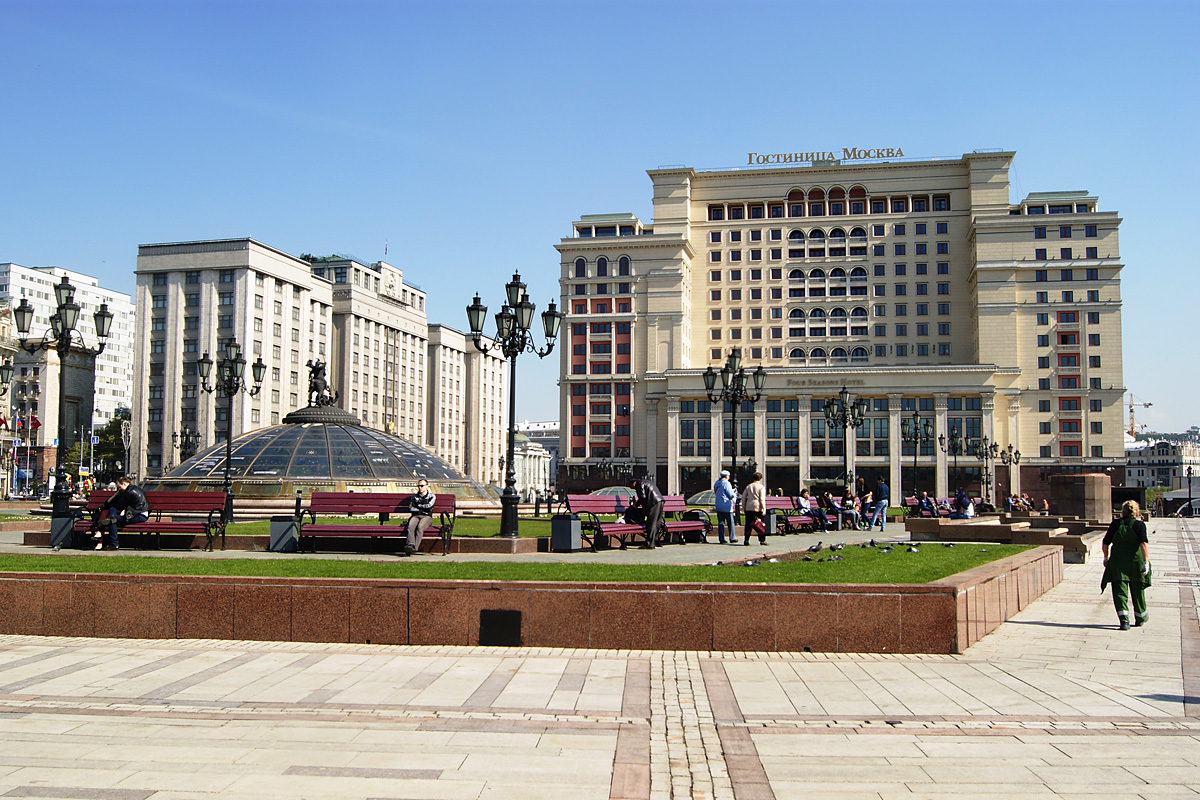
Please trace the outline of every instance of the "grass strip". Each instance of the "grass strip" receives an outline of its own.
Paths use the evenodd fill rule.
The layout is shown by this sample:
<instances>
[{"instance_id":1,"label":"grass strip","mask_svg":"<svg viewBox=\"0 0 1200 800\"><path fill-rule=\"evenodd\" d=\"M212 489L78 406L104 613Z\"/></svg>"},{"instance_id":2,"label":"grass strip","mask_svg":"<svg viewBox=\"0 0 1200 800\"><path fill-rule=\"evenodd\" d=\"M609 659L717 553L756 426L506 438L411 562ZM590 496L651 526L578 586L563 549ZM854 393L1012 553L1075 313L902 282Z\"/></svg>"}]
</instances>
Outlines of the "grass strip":
<instances>
[{"instance_id":1,"label":"grass strip","mask_svg":"<svg viewBox=\"0 0 1200 800\"><path fill-rule=\"evenodd\" d=\"M445 561L436 556L371 560L229 558L116 555L46 555L0 554L0 571L140 575L195 575L300 578L389 578L509 581L819 583L918 584L932 581L1030 549L1026 546L963 544L950 548L937 543L920 546L919 552L909 553L907 544L898 545L891 553L851 545L839 553L845 560L829 561L830 551L812 555L813 561L798 560L805 554L794 554L795 559L750 566L732 565L686 565Z\"/></svg>"}]
</instances>

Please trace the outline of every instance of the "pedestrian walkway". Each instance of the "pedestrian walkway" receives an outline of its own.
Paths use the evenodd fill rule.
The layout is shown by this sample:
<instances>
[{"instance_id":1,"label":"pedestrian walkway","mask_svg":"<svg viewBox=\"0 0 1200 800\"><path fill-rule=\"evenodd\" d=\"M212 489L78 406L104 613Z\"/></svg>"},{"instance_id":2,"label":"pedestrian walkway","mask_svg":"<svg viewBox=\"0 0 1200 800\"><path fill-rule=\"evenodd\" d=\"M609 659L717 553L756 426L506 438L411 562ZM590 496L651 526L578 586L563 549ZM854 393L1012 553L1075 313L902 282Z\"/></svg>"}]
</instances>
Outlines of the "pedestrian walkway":
<instances>
[{"instance_id":1,"label":"pedestrian walkway","mask_svg":"<svg viewBox=\"0 0 1200 800\"><path fill-rule=\"evenodd\" d=\"M1148 592L1151 618L1147 627L1119 632L1111 600L1099 592L1100 564L1066 565L1064 582L960 657L406 647L185 640L149 641L0 636L0 797L166 800L209 798L336 798L340 800L672 798L873 798L877 800L966 797L1169 798L1200 794L1200 633L1195 615L1200 569L1200 525L1170 518L1150 525L1156 583Z\"/></svg>"}]
</instances>

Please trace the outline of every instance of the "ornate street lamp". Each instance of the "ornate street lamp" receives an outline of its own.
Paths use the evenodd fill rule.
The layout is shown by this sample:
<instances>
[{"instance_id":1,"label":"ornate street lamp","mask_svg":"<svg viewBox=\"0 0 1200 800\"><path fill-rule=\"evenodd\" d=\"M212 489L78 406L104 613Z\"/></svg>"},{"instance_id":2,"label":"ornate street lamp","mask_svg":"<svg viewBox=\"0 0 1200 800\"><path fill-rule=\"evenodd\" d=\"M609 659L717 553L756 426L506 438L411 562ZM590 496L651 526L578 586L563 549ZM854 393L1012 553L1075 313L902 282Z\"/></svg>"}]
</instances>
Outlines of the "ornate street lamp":
<instances>
[{"instance_id":1,"label":"ornate street lamp","mask_svg":"<svg viewBox=\"0 0 1200 800\"><path fill-rule=\"evenodd\" d=\"M971 453L982 461L981 478L984 502L991 504L992 500L991 494L993 475L991 466L999 455L1000 448L997 443L989 443L989 438L985 436L970 445Z\"/></svg>"},{"instance_id":2,"label":"ornate street lamp","mask_svg":"<svg viewBox=\"0 0 1200 800\"><path fill-rule=\"evenodd\" d=\"M1188 481L1188 515L1192 516L1193 512L1192 505L1192 487L1193 467L1191 466L1187 466L1186 474Z\"/></svg>"},{"instance_id":3,"label":"ornate street lamp","mask_svg":"<svg viewBox=\"0 0 1200 800\"><path fill-rule=\"evenodd\" d=\"M867 400L861 397L850 403L850 392L843 386L836 399L829 398L823 406L827 424L832 427L841 426L843 442L843 462L845 486L850 487L854 485L853 457L848 446L848 429L859 427L865 419L869 409Z\"/></svg>"},{"instance_id":4,"label":"ornate street lamp","mask_svg":"<svg viewBox=\"0 0 1200 800\"><path fill-rule=\"evenodd\" d=\"M485 345L482 339L487 310L477 293L466 310L474 346L483 353L498 348L510 362L509 417L505 485L502 493L501 536L518 538L518 495L515 485L514 453L516 429L516 375L517 357L524 352L531 352L544 359L553 349L564 314L557 310L555 302L551 301L541 315L546 347L539 349L535 344L530 330L536 306L530 301L519 273L514 273L512 280L505 285L505 301L499 313L495 313L496 335L491 342Z\"/></svg>"},{"instance_id":5,"label":"ornate street lamp","mask_svg":"<svg viewBox=\"0 0 1200 800\"><path fill-rule=\"evenodd\" d=\"M1011 495L1012 492L1012 468L1020 464L1021 455L1019 450L1014 450L1013 446L1010 442L1006 448L1000 450L998 456L1002 464L1008 468L1008 490Z\"/></svg>"},{"instance_id":6,"label":"ornate street lamp","mask_svg":"<svg viewBox=\"0 0 1200 800\"><path fill-rule=\"evenodd\" d=\"M226 439L223 490L226 496L222 522L226 524L233 522L233 498L230 475L234 397L243 391L253 398L261 391L261 384L265 376L266 366L260 356L252 366L253 388L248 387L244 380L245 361L241 351L241 347L233 337L227 342L217 366L217 373L212 385L209 380L214 364L207 351L197 362L202 391L211 394L215 392L226 398Z\"/></svg>"},{"instance_id":7,"label":"ornate street lamp","mask_svg":"<svg viewBox=\"0 0 1200 800\"><path fill-rule=\"evenodd\" d=\"M918 455L922 444L927 444L933 441L933 427L932 422L928 420L922 421L919 410L914 410L911 418L906 418L901 421L901 439L904 444L913 445L913 496L917 494L917 484L916 480ZM898 495L903 498L902 487L898 487Z\"/></svg>"},{"instance_id":8,"label":"ornate street lamp","mask_svg":"<svg viewBox=\"0 0 1200 800\"><path fill-rule=\"evenodd\" d=\"M7 395L14 375L14 367L11 359L6 359L0 366L0 397Z\"/></svg>"},{"instance_id":9,"label":"ornate street lamp","mask_svg":"<svg viewBox=\"0 0 1200 800\"><path fill-rule=\"evenodd\" d=\"M75 288L64 274L54 288L57 309L49 318L49 328L40 339L32 342L27 339L35 310L24 297L13 313L22 349L31 354L44 350L55 350L59 359L59 398L55 476L55 486L51 495L52 505L51 544L56 551L71 538L75 518L70 511L70 491L67 486L65 457L67 433L70 429L66 424L66 389L64 373L67 356L73 350L86 357L96 358L105 348L114 318L106 303L102 303L93 316L98 345L94 348L85 346L81 333L76 330L81 308L74 300ZM8 373L11 379L12 366L8 364Z\"/></svg>"},{"instance_id":10,"label":"ornate street lamp","mask_svg":"<svg viewBox=\"0 0 1200 800\"><path fill-rule=\"evenodd\" d=\"M728 356L726 362L718 373L710 365L702 375L707 397L711 403L729 403L731 408L732 447L731 460L731 479L735 494L735 504L738 487L738 439L737 416L740 405L747 401L753 404L760 399L767 375L761 364L749 375L741 365L741 349L733 348ZM716 387L718 374L720 377L721 388Z\"/></svg>"},{"instance_id":11,"label":"ornate street lamp","mask_svg":"<svg viewBox=\"0 0 1200 800\"><path fill-rule=\"evenodd\" d=\"M960 435L957 426L951 427L949 437L944 434L939 435L938 439L939 447L943 452L952 455L953 459L954 493L960 488L957 467L957 458L959 454L966 452L964 439Z\"/></svg>"},{"instance_id":12,"label":"ornate street lamp","mask_svg":"<svg viewBox=\"0 0 1200 800\"><path fill-rule=\"evenodd\" d=\"M200 432L191 430L184 424L181 431L172 433L172 451L179 451L180 462L185 461L195 453L200 441Z\"/></svg>"}]
</instances>

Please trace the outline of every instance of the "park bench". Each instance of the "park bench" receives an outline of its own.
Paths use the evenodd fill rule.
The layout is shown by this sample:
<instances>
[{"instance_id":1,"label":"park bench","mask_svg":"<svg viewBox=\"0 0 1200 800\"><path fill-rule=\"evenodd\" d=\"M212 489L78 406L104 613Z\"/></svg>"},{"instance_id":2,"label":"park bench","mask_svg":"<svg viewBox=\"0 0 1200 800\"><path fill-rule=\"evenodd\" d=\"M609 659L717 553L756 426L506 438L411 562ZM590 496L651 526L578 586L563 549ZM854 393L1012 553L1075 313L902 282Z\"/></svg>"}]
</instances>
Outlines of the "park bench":
<instances>
[{"instance_id":1,"label":"park bench","mask_svg":"<svg viewBox=\"0 0 1200 800\"><path fill-rule=\"evenodd\" d=\"M662 528L667 534L667 543L677 540L681 543L687 543L686 534L691 533L699 533L699 541L705 542L712 528L712 523L706 510L695 508L689 509L683 496L666 495L664 500Z\"/></svg>"},{"instance_id":2,"label":"park bench","mask_svg":"<svg viewBox=\"0 0 1200 800\"><path fill-rule=\"evenodd\" d=\"M368 538L378 540L386 538L406 538L411 493L312 492L308 507L297 511L297 549L302 550L307 539L311 552L316 553L316 539L321 538ZM456 517L456 496L449 493L437 493L433 510L435 520L424 533L423 538L441 538L443 555L448 554L451 536ZM318 521L318 517L354 516L357 515L376 515L376 523L343 523ZM394 514L400 519L394 522L390 519ZM303 521L306 513L310 521Z\"/></svg>"},{"instance_id":3,"label":"park bench","mask_svg":"<svg viewBox=\"0 0 1200 800\"><path fill-rule=\"evenodd\" d=\"M218 534L225 550L225 524L222 518L226 499L225 492L166 491L148 490L145 493L150 509L149 519L145 522L129 524L119 529L122 539L131 534L137 534L141 537L153 534L155 548L160 548L160 534L202 535L206 537L205 550L212 551ZM75 522L74 533L87 535L101 508L116 492L111 490L94 490L88 497L85 509L88 516ZM100 530L107 536L107 524L102 521ZM195 518L191 519L175 519L181 515Z\"/></svg>"},{"instance_id":4,"label":"park bench","mask_svg":"<svg viewBox=\"0 0 1200 800\"><path fill-rule=\"evenodd\" d=\"M567 506L570 513L579 517L581 522L581 536L589 545L593 553L597 550L597 539L603 537L605 546L610 546L607 539L615 539L619 541L621 549L626 549L628 539L641 536L645 541L645 531L641 524L627 523L622 520L604 520L601 516L622 515L627 508L622 497L615 495L605 495L583 494L585 495L567 495Z\"/></svg>"},{"instance_id":5,"label":"park bench","mask_svg":"<svg viewBox=\"0 0 1200 800\"><path fill-rule=\"evenodd\" d=\"M800 513L796 506L794 498L789 496L767 496L765 500L765 511L768 515L772 511L776 511L776 530L777 534L807 533L813 531L816 522L811 518Z\"/></svg>"}]
</instances>

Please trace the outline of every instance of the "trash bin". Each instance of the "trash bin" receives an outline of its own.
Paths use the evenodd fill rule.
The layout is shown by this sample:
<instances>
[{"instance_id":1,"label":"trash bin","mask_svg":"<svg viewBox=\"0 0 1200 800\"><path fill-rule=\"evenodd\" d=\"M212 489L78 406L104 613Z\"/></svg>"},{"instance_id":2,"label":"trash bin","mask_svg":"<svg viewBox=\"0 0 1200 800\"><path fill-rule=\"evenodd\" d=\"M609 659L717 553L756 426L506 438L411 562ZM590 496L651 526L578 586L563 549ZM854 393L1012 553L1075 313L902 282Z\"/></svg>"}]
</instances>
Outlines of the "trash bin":
<instances>
[{"instance_id":1,"label":"trash bin","mask_svg":"<svg viewBox=\"0 0 1200 800\"><path fill-rule=\"evenodd\" d=\"M270 536L269 551L274 552L295 552L298 547L298 536L295 516L290 515L271 516L270 527Z\"/></svg>"},{"instance_id":2,"label":"trash bin","mask_svg":"<svg viewBox=\"0 0 1200 800\"><path fill-rule=\"evenodd\" d=\"M768 511L765 521L765 535L770 536L775 536L777 532L777 519L778 513L776 509L772 509Z\"/></svg>"},{"instance_id":3,"label":"trash bin","mask_svg":"<svg viewBox=\"0 0 1200 800\"><path fill-rule=\"evenodd\" d=\"M550 549L557 552L573 552L583 549L580 518L576 515L568 514L557 514L552 517L551 526Z\"/></svg>"}]
</instances>

